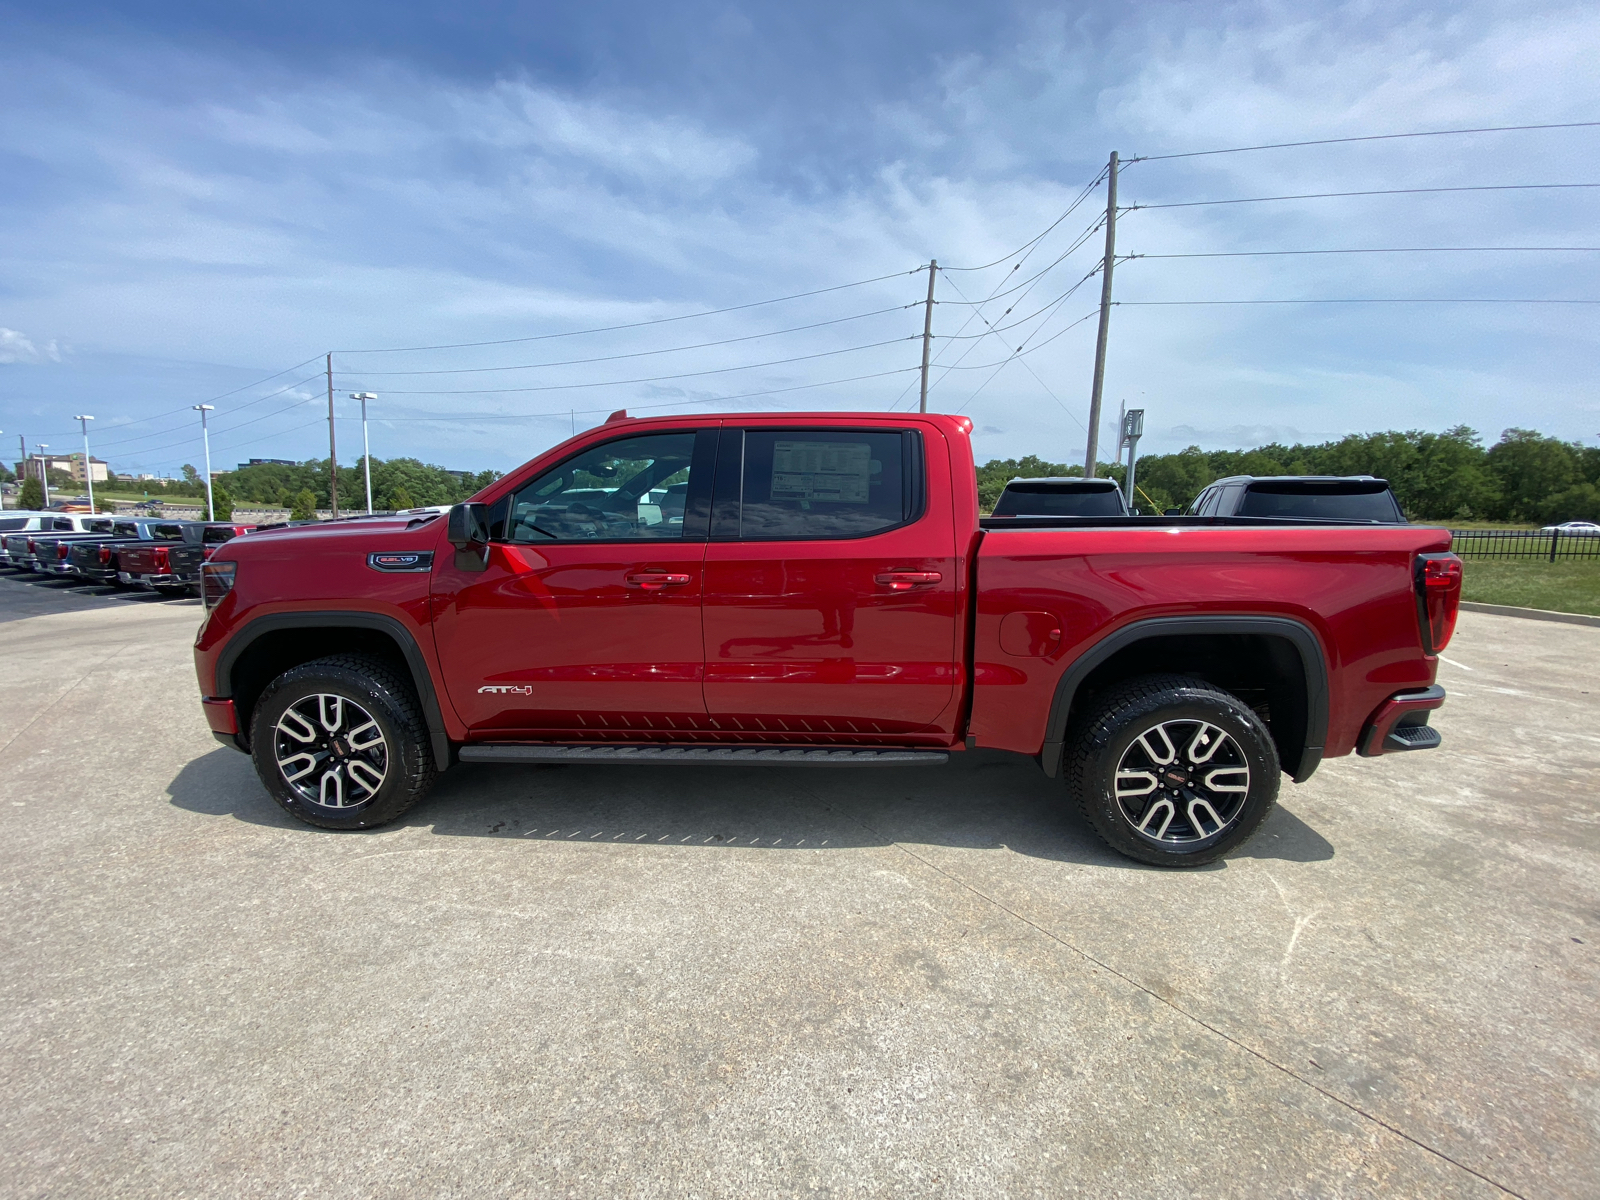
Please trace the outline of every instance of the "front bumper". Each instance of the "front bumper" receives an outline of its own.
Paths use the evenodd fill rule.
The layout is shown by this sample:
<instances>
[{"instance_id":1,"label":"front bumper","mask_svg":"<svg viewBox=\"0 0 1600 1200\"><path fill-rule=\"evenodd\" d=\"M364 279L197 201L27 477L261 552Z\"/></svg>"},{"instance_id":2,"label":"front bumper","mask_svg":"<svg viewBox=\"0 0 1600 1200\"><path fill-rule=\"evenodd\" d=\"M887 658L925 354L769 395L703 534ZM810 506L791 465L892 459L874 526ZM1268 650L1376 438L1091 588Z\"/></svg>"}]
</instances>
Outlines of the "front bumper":
<instances>
[{"instance_id":1,"label":"front bumper","mask_svg":"<svg viewBox=\"0 0 1600 1200\"><path fill-rule=\"evenodd\" d=\"M1429 714L1443 705L1447 697L1443 686L1435 685L1425 689L1397 693L1381 704L1368 720L1357 743L1357 753L1364 757L1374 757L1389 753L1437 748L1443 741L1440 733L1428 725Z\"/></svg>"}]
</instances>

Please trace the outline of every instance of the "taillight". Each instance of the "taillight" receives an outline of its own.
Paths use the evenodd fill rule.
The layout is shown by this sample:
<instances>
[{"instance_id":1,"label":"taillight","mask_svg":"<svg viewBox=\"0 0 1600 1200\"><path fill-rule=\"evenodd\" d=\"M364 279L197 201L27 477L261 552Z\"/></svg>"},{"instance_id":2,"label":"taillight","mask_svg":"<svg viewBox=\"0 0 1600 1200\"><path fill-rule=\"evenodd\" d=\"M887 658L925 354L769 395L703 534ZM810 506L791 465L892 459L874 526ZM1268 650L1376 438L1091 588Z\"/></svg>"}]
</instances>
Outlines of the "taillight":
<instances>
[{"instance_id":1,"label":"taillight","mask_svg":"<svg viewBox=\"0 0 1600 1200\"><path fill-rule=\"evenodd\" d=\"M234 587L237 563L230 561L226 562L207 562L201 566L202 595L203 603L207 609L214 608Z\"/></svg>"},{"instance_id":2,"label":"taillight","mask_svg":"<svg viewBox=\"0 0 1600 1200\"><path fill-rule=\"evenodd\" d=\"M98 551L98 561L103 565L109 564L112 554L111 550L109 546L101 546Z\"/></svg>"},{"instance_id":3,"label":"taillight","mask_svg":"<svg viewBox=\"0 0 1600 1200\"><path fill-rule=\"evenodd\" d=\"M1446 648L1453 634L1457 622L1463 577L1463 562L1452 553L1419 555L1414 575L1420 629L1425 652L1434 656Z\"/></svg>"},{"instance_id":4,"label":"taillight","mask_svg":"<svg viewBox=\"0 0 1600 1200\"><path fill-rule=\"evenodd\" d=\"M169 565L168 550L164 547L156 547L153 551L154 566L157 571L165 571L169 570Z\"/></svg>"},{"instance_id":5,"label":"taillight","mask_svg":"<svg viewBox=\"0 0 1600 1200\"><path fill-rule=\"evenodd\" d=\"M67 543L59 543L57 547L57 553L58 561L63 561L67 559L70 547Z\"/></svg>"}]
</instances>

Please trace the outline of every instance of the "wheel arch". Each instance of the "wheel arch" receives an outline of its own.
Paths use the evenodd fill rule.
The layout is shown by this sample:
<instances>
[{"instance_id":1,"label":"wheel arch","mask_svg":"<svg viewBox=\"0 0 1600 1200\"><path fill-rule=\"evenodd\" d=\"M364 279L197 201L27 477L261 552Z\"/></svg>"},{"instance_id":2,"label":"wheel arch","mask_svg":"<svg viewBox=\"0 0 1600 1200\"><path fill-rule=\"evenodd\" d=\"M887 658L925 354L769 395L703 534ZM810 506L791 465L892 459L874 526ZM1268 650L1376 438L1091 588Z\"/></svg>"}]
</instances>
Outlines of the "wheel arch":
<instances>
[{"instance_id":1,"label":"wheel arch","mask_svg":"<svg viewBox=\"0 0 1600 1200\"><path fill-rule=\"evenodd\" d=\"M216 697L233 699L240 733L234 735L239 748L248 752L249 716L259 695L271 680L288 669L336 653L368 653L386 661L409 676L420 701L437 770L444 770L451 762L451 747L431 674L416 638L398 619L382 614L339 611L315 611L271 614L255 618L235 632L219 654L215 666Z\"/></svg>"},{"instance_id":2,"label":"wheel arch","mask_svg":"<svg viewBox=\"0 0 1600 1200\"><path fill-rule=\"evenodd\" d=\"M1322 759L1329 717L1328 666L1320 638L1307 624L1291 618L1262 616L1156 617L1135 622L1107 635L1076 658L1057 682L1039 761L1047 776L1060 776L1067 729L1084 703L1108 684L1148 671L1151 656L1163 654L1166 670L1189 670L1213 683L1236 691L1239 674L1256 681L1274 718L1267 720L1285 770L1298 783L1309 778ZM1207 666L1230 654L1237 665L1232 673Z\"/></svg>"}]
</instances>

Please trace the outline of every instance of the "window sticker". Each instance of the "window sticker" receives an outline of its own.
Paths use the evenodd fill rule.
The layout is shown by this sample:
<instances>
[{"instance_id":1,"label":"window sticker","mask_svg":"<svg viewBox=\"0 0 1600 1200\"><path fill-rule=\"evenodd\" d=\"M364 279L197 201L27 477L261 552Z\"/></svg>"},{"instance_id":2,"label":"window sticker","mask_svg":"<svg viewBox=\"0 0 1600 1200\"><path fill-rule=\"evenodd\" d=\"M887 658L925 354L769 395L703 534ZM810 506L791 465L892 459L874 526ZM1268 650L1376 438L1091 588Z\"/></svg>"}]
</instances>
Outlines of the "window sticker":
<instances>
[{"instance_id":1,"label":"window sticker","mask_svg":"<svg viewBox=\"0 0 1600 1200\"><path fill-rule=\"evenodd\" d=\"M770 500L775 501L817 501L850 504L868 503L871 471L871 449L868 443L793 441L778 440L774 444L772 478Z\"/></svg>"}]
</instances>

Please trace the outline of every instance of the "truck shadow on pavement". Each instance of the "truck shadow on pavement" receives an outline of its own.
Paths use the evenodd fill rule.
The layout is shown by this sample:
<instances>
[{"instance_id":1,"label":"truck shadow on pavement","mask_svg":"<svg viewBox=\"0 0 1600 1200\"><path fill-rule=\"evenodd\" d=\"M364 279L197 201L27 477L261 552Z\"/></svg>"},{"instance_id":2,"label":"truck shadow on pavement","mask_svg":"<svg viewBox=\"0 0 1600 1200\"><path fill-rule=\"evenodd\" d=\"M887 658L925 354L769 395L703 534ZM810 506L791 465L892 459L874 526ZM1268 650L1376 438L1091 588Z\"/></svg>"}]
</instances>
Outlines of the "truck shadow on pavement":
<instances>
[{"instance_id":1,"label":"truck shadow on pavement","mask_svg":"<svg viewBox=\"0 0 1600 1200\"><path fill-rule=\"evenodd\" d=\"M904 843L980 849L1006 848L1031 857L1136 870L1148 869L1109 850L1074 812L1060 781L1045 778L1030 760L995 752L978 751L956 756L946 768L784 768L457 765L444 774L429 797L389 828L428 828L436 836L619 844L805 851L859 848ZM188 763L167 787L173 805L191 812L318 834L281 811L261 787L248 758L221 747ZM1253 839L1234 856L1308 862L1332 859L1334 847L1281 803Z\"/></svg>"}]
</instances>

